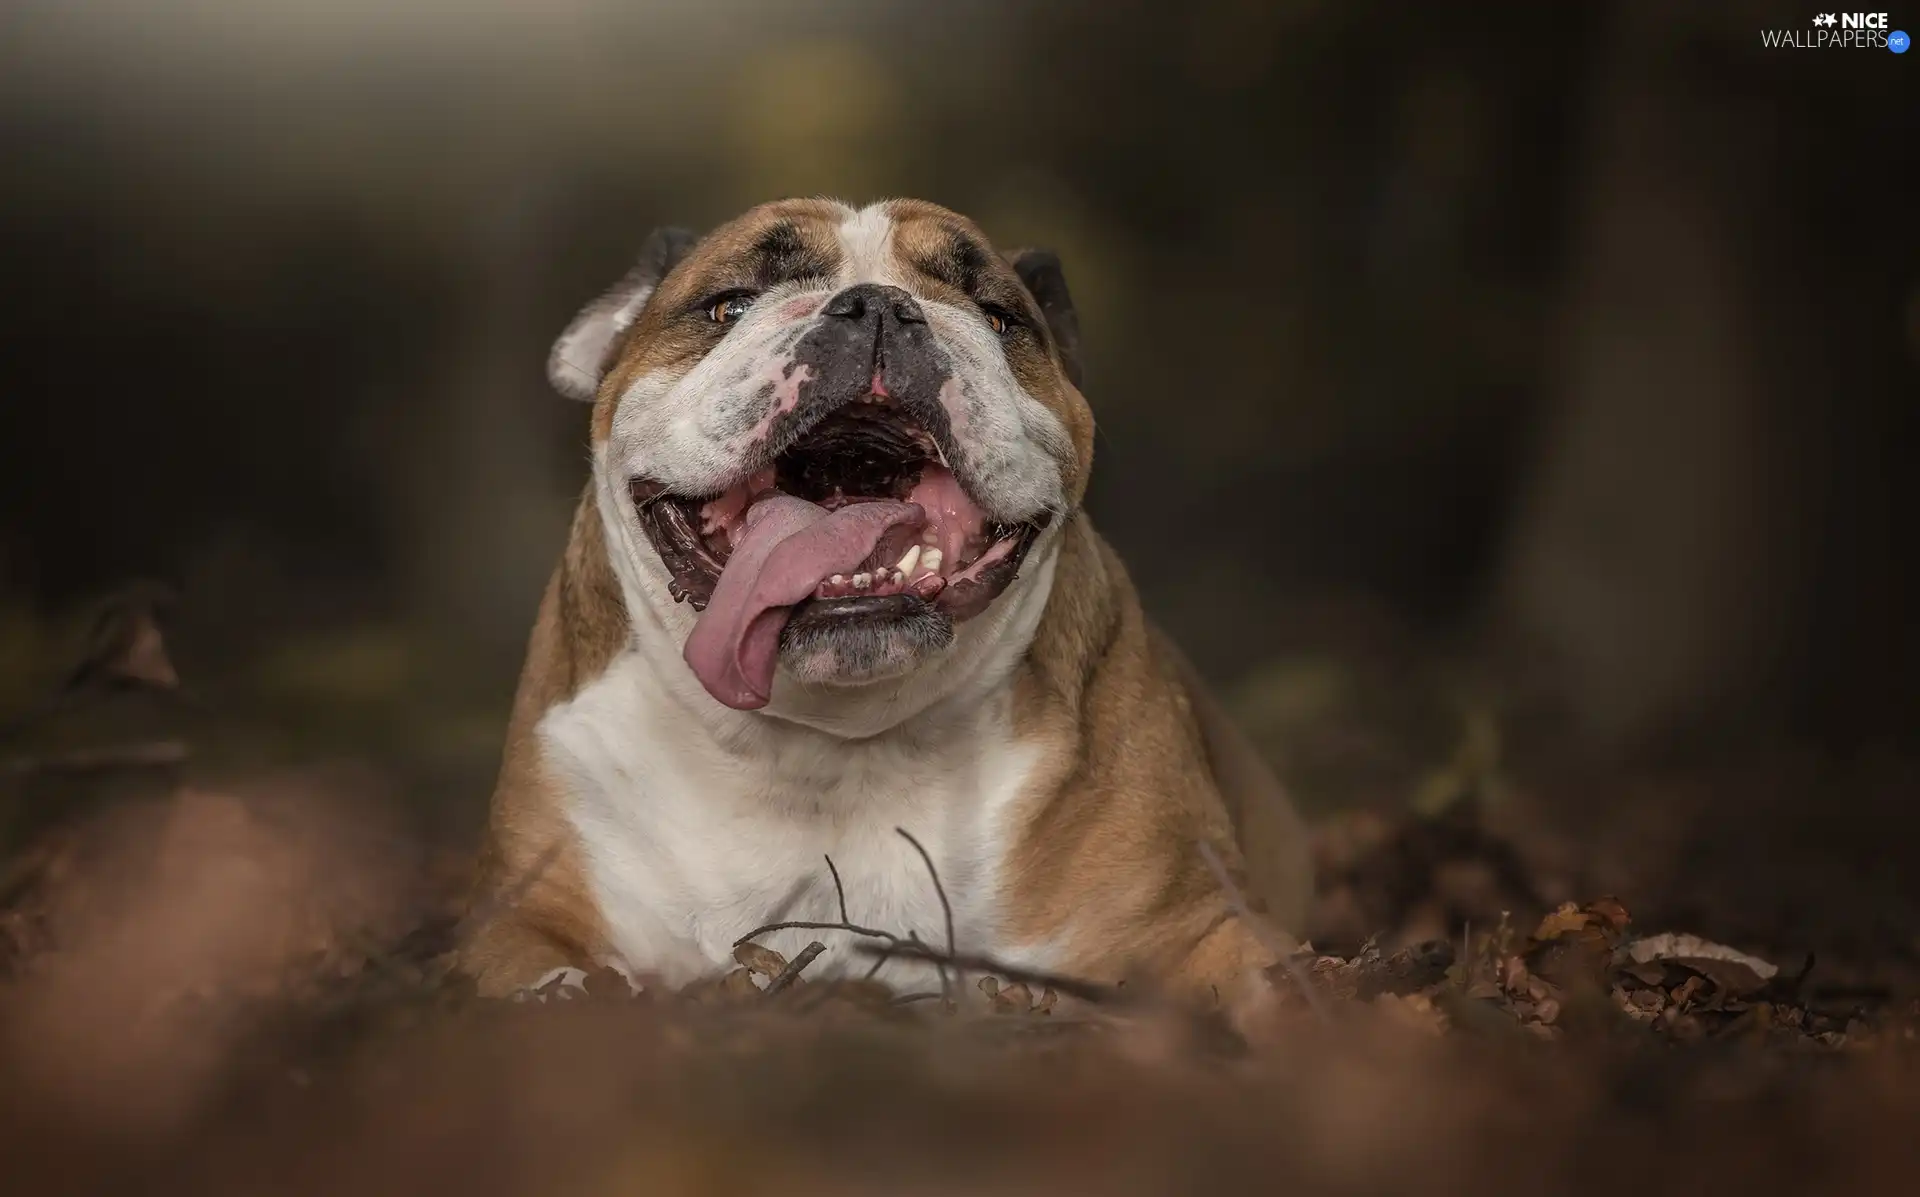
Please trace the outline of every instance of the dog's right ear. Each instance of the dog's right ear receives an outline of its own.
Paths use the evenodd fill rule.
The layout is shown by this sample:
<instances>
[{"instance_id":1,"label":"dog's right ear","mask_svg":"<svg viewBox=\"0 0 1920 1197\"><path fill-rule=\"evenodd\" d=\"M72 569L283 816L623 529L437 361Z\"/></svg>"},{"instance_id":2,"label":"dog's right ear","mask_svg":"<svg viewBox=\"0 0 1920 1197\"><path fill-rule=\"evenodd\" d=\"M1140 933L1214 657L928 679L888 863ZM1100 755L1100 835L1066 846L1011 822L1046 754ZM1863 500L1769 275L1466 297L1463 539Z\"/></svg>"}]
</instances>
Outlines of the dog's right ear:
<instances>
[{"instance_id":1,"label":"dog's right ear","mask_svg":"<svg viewBox=\"0 0 1920 1197\"><path fill-rule=\"evenodd\" d=\"M1083 372L1077 314L1059 257L1053 251L1042 249L1023 249L1008 255L1012 266L1037 303L1051 333L1069 381L1077 388L1081 386Z\"/></svg>"},{"instance_id":2,"label":"dog's right ear","mask_svg":"<svg viewBox=\"0 0 1920 1197\"><path fill-rule=\"evenodd\" d=\"M635 265L616 285L581 311L556 341L550 353L547 371L550 383L562 396L592 402L609 365L611 353L622 334L635 322L657 285L698 241L696 235L681 227L657 228L647 239Z\"/></svg>"}]
</instances>

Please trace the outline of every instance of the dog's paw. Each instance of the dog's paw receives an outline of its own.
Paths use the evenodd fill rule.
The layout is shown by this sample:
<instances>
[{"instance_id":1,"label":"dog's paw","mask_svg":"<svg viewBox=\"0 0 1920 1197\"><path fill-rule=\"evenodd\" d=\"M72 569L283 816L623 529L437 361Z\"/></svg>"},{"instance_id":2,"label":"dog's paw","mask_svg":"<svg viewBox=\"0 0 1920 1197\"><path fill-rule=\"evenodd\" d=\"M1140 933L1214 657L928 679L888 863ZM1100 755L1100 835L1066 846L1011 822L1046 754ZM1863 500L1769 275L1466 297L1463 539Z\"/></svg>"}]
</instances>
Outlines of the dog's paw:
<instances>
[{"instance_id":1,"label":"dog's paw","mask_svg":"<svg viewBox=\"0 0 1920 1197\"><path fill-rule=\"evenodd\" d=\"M534 982L515 991L509 1000L520 1003L531 1002L566 1001L585 994L587 974L584 970L569 966L560 966L549 971Z\"/></svg>"},{"instance_id":2,"label":"dog's paw","mask_svg":"<svg viewBox=\"0 0 1920 1197\"><path fill-rule=\"evenodd\" d=\"M514 991L510 1000L517 1002L532 1002L569 1001L589 997L600 1000L638 997L645 992L645 986L619 963L607 962L589 970L571 966L554 967L532 983Z\"/></svg>"}]
</instances>

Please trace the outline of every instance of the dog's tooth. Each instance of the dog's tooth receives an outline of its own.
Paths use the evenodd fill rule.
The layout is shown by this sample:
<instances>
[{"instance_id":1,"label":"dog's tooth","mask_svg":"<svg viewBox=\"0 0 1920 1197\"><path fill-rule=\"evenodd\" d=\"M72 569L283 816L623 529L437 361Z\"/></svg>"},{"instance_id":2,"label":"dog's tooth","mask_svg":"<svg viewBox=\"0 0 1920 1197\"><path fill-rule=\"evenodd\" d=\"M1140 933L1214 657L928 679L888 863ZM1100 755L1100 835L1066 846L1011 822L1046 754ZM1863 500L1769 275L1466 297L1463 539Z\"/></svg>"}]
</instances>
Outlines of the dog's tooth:
<instances>
[{"instance_id":1,"label":"dog's tooth","mask_svg":"<svg viewBox=\"0 0 1920 1197\"><path fill-rule=\"evenodd\" d=\"M869 573L860 573L853 576L851 581L854 588L863 590L869 588L873 581L873 576Z\"/></svg>"},{"instance_id":2,"label":"dog's tooth","mask_svg":"<svg viewBox=\"0 0 1920 1197\"><path fill-rule=\"evenodd\" d=\"M912 574L921 557L921 548L918 544L910 547L896 565L894 569L903 574Z\"/></svg>"},{"instance_id":3,"label":"dog's tooth","mask_svg":"<svg viewBox=\"0 0 1920 1197\"><path fill-rule=\"evenodd\" d=\"M845 584L847 580L844 575L835 573L827 580L832 584L837 586Z\"/></svg>"},{"instance_id":4,"label":"dog's tooth","mask_svg":"<svg viewBox=\"0 0 1920 1197\"><path fill-rule=\"evenodd\" d=\"M943 553L938 548L929 548L920 557L920 565L930 572L939 572L943 559Z\"/></svg>"},{"instance_id":5,"label":"dog's tooth","mask_svg":"<svg viewBox=\"0 0 1920 1197\"><path fill-rule=\"evenodd\" d=\"M903 585L905 580L905 573L897 568L891 575L891 582L893 586L898 587Z\"/></svg>"}]
</instances>

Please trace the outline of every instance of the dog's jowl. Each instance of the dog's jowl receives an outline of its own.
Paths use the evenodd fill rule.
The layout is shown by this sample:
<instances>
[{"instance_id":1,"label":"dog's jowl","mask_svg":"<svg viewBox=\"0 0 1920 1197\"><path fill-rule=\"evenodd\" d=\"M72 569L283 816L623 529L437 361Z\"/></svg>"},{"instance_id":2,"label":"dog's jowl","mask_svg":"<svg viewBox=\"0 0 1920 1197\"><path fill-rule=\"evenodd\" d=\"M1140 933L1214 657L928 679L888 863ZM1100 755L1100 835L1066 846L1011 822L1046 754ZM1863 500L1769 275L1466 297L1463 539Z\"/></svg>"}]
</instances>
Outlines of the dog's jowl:
<instances>
[{"instance_id":1,"label":"dog's jowl","mask_svg":"<svg viewBox=\"0 0 1920 1197\"><path fill-rule=\"evenodd\" d=\"M838 921L842 890L851 921L944 947L948 898L955 948L1011 966L1105 982L1138 977L1208 1000L1258 1000L1283 930L1299 929L1308 873L1299 824L1271 775L1142 613L1125 570L1083 512L1095 419L1080 389L1078 327L1060 262L1045 251L998 253L967 219L922 201L891 201L859 209L811 199L764 205L705 235L655 232L634 268L559 338L548 367L557 390L592 404L593 474L534 628L492 810L475 933L462 958L485 992L508 995L562 968L607 966L672 986L730 967L734 941L769 921ZM866 971L871 961L838 931L786 931L762 941L791 955L813 937L829 945L808 977ZM922 988L925 963L893 960L880 978Z\"/></svg>"}]
</instances>

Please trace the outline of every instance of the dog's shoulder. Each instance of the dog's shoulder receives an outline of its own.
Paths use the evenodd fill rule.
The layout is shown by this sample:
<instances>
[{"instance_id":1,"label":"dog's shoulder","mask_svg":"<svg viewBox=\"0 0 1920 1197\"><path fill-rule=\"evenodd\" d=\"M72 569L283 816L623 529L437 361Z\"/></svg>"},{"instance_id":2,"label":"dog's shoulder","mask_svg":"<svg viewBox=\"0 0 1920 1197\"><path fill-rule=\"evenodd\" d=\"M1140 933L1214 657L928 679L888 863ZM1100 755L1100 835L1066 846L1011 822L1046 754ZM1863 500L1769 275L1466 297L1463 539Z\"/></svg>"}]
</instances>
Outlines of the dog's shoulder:
<instances>
[{"instance_id":1,"label":"dog's shoulder","mask_svg":"<svg viewBox=\"0 0 1920 1197\"><path fill-rule=\"evenodd\" d=\"M1017 695L1019 725L1046 746L1047 765L1036 778L1018 861L1008 872L1022 882L1012 901L1024 936L1073 944L1068 960L1089 968L1120 959L1180 973L1182 957L1207 941L1219 913L1218 888L1196 846L1208 842L1248 885L1250 898L1292 928L1304 911L1307 864L1297 820L1270 771L1171 640L1147 618L1122 561L1084 515L1076 515L1064 531L1053 598L1035 638ZM1258 842L1244 866L1234 844L1248 833ZM1083 899L1090 892L1104 895L1098 910L1090 910Z\"/></svg>"}]
</instances>

